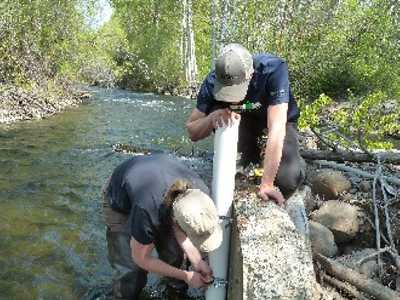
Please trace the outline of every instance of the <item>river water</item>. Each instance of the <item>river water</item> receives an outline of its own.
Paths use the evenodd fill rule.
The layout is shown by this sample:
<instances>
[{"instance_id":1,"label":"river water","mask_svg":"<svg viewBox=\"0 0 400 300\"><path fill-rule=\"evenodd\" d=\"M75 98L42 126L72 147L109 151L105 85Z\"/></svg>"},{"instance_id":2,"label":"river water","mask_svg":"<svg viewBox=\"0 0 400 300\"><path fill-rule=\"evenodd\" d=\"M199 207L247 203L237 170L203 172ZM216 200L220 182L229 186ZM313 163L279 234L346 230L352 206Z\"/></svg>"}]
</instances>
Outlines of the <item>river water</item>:
<instances>
[{"instance_id":1,"label":"river water","mask_svg":"<svg viewBox=\"0 0 400 300\"><path fill-rule=\"evenodd\" d=\"M0 299L105 299L111 280L111 269L107 260L105 229L101 211L100 190L105 180L116 166L131 155L112 152L112 145L116 143L129 143L156 151L177 152L176 156L201 174L209 185L210 167L210 139L194 145L188 141L184 127L185 120L194 106L194 101L180 98L129 92L121 90L92 89L94 96L90 102L45 120L21 123L9 126L0 125ZM151 295L156 299L159 294L156 290Z\"/></svg>"}]
</instances>

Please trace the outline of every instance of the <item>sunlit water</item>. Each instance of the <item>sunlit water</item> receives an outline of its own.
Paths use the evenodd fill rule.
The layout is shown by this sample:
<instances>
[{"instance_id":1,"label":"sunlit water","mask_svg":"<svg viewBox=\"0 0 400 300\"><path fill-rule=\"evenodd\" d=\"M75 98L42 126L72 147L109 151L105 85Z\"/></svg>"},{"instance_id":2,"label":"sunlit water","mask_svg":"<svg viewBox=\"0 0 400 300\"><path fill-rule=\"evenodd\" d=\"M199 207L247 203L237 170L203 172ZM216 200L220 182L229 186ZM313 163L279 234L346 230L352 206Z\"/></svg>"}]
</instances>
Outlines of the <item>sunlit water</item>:
<instances>
[{"instance_id":1,"label":"sunlit water","mask_svg":"<svg viewBox=\"0 0 400 300\"><path fill-rule=\"evenodd\" d=\"M194 156L190 156L193 145L189 142L184 129L184 122L194 105L194 101L180 98L166 97L115 90L95 89L95 95L90 102L48 119L0 127L0 299L105 299L111 280L111 269L108 263L105 236L105 227L102 217L100 194L102 185L113 169L130 155L112 152L112 145L116 143L128 143L165 152L178 151L177 157L196 170L209 182L210 170L209 153L204 155L210 144L210 139L196 145Z\"/></svg>"}]
</instances>

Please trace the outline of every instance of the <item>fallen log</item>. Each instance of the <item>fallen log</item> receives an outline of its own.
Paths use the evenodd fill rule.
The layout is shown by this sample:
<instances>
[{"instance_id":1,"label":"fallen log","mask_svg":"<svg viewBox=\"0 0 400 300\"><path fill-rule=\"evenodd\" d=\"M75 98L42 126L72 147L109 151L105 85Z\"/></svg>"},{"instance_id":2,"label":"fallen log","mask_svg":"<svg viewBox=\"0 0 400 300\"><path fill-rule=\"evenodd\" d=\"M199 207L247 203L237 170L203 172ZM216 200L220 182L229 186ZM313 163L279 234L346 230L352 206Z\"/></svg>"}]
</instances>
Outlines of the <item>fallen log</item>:
<instances>
[{"instance_id":1,"label":"fallen log","mask_svg":"<svg viewBox=\"0 0 400 300\"><path fill-rule=\"evenodd\" d=\"M317 160L312 162L314 163L321 167L325 166L352 173L359 176L374 179L375 175L358 169L341 164L336 163L331 161L323 160ZM385 181L396 185L400 185L400 178L393 176L382 176Z\"/></svg>"},{"instance_id":2,"label":"fallen log","mask_svg":"<svg viewBox=\"0 0 400 300\"><path fill-rule=\"evenodd\" d=\"M330 285L351 295L353 298L361 300L369 300L371 299L360 292L353 286L348 283L343 282L333 277L327 275L323 275L323 281L328 283Z\"/></svg>"},{"instance_id":3,"label":"fallen log","mask_svg":"<svg viewBox=\"0 0 400 300\"><path fill-rule=\"evenodd\" d=\"M300 150L301 155L304 159L313 160L324 160L342 162L348 161L353 162L375 162L376 158L372 157L367 153L347 151L332 151L309 149ZM379 152L381 162L396 164L400 164L400 152Z\"/></svg>"},{"instance_id":4,"label":"fallen log","mask_svg":"<svg viewBox=\"0 0 400 300\"><path fill-rule=\"evenodd\" d=\"M348 282L353 285L359 290L373 297L378 300L396 300L400 299L400 294L393 290L373 280L368 278L364 275L357 272L320 254L316 254L315 257L317 260L325 270L326 272L340 280Z\"/></svg>"}]
</instances>

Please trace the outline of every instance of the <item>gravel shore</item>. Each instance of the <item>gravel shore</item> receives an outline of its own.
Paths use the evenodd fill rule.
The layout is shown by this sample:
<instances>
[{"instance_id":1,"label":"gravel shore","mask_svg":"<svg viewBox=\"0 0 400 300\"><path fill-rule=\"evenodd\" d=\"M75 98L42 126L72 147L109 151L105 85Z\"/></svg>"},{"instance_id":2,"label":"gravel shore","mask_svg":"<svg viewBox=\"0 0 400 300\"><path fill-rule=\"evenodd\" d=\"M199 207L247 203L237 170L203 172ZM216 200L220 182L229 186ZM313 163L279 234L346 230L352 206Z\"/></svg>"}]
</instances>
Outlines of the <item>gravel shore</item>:
<instances>
[{"instance_id":1,"label":"gravel shore","mask_svg":"<svg viewBox=\"0 0 400 300\"><path fill-rule=\"evenodd\" d=\"M42 90L34 90L28 91L19 87L8 85L0 85L0 124L10 124L18 121L40 119L53 115L63 110L68 107L76 106L91 95L83 92L79 92L73 89L60 89L60 91L54 92L46 92Z\"/></svg>"}]
</instances>

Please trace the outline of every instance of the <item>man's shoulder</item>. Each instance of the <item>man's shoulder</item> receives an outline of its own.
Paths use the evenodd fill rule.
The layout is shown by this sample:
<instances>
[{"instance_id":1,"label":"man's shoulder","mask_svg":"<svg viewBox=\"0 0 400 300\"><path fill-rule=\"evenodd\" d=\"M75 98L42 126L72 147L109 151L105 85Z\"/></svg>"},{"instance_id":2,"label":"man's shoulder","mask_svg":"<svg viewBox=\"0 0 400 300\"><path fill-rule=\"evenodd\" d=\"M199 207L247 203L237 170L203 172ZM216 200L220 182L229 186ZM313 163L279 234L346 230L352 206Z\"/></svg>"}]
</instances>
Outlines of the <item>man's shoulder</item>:
<instances>
[{"instance_id":1,"label":"man's shoulder","mask_svg":"<svg viewBox=\"0 0 400 300\"><path fill-rule=\"evenodd\" d=\"M270 73L274 71L277 67L286 62L283 58L280 57L273 54L267 53L258 53L260 54L255 54L253 57L254 67L256 71L256 72L265 73Z\"/></svg>"},{"instance_id":2,"label":"man's shoulder","mask_svg":"<svg viewBox=\"0 0 400 300\"><path fill-rule=\"evenodd\" d=\"M214 99L212 92L214 88L216 78L214 69L213 71L212 69L206 76L201 85L197 95L197 103L198 103L197 107L201 112L206 113L210 110L210 104L213 103Z\"/></svg>"},{"instance_id":3,"label":"man's shoulder","mask_svg":"<svg viewBox=\"0 0 400 300\"><path fill-rule=\"evenodd\" d=\"M206 76L204 80L204 84L205 82L208 86L209 85L213 86L216 79L215 70L211 70Z\"/></svg>"}]
</instances>

